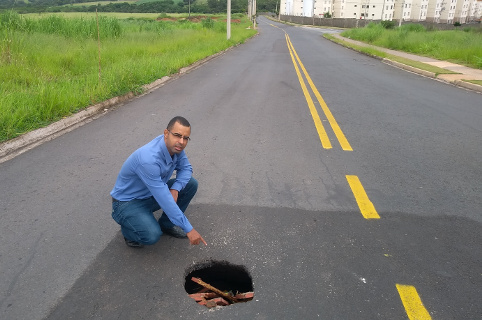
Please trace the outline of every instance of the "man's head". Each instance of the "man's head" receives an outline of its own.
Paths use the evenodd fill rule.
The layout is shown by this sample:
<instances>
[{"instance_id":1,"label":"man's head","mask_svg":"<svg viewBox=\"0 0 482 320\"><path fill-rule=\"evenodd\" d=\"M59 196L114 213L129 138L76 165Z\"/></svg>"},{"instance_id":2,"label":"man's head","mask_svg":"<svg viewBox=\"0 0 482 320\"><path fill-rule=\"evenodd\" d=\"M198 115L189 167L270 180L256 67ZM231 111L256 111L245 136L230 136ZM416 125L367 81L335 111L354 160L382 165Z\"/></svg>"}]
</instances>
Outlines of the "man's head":
<instances>
[{"instance_id":1,"label":"man's head","mask_svg":"<svg viewBox=\"0 0 482 320\"><path fill-rule=\"evenodd\" d=\"M190 139L190 135L191 131L190 123L184 118L180 116L176 116L170 121L167 127L164 131L164 138L166 146L171 156L179 153L183 151L187 144Z\"/></svg>"}]
</instances>

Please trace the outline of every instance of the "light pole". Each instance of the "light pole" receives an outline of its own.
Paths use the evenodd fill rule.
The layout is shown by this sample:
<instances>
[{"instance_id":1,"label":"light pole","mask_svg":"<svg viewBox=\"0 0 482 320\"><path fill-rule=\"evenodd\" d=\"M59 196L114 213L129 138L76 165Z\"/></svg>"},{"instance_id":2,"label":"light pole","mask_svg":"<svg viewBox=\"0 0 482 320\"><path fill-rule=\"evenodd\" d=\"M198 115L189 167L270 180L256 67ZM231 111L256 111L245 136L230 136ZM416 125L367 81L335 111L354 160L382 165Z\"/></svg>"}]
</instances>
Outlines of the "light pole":
<instances>
[{"instance_id":1,"label":"light pole","mask_svg":"<svg viewBox=\"0 0 482 320\"><path fill-rule=\"evenodd\" d=\"M405 0L403 0L402 3L402 5L400 15L399 23L399 27L401 26L403 14L404 12L404 8Z\"/></svg>"},{"instance_id":2,"label":"light pole","mask_svg":"<svg viewBox=\"0 0 482 320\"><path fill-rule=\"evenodd\" d=\"M227 0L227 40L229 40L231 36L231 0Z\"/></svg>"}]
</instances>

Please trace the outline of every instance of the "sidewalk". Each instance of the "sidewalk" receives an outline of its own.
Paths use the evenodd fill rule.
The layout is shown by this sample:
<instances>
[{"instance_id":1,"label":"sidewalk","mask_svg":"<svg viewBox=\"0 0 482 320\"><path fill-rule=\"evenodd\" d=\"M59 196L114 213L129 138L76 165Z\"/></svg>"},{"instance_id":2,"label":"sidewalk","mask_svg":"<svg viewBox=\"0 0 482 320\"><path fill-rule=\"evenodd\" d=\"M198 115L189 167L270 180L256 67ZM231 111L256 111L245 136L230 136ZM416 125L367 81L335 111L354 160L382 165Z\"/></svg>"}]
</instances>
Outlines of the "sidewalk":
<instances>
[{"instance_id":1,"label":"sidewalk","mask_svg":"<svg viewBox=\"0 0 482 320\"><path fill-rule=\"evenodd\" d=\"M388 59L382 59L388 63L403 69L447 82L457 86L476 91L477 92L482 93L482 86L464 81L465 80L482 80L482 70L470 68L465 66L459 65L445 61L438 60L430 58L393 50L375 46L362 42L346 38L334 32L333 36L338 39L358 46L369 47L385 52L389 54L411 60L420 62L457 73L458 74L437 74L410 66Z\"/></svg>"}]
</instances>

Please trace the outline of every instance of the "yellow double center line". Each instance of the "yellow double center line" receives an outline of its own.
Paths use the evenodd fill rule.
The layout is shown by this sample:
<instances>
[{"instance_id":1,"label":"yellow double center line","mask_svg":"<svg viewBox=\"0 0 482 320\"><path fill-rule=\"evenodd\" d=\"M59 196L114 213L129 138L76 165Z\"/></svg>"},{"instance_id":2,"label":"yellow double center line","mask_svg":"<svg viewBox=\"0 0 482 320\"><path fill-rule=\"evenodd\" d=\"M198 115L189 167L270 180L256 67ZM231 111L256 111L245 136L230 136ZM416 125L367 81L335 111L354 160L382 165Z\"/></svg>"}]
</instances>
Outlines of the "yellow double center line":
<instances>
[{"instance_id":1,"label":"yellow double center line","mask_svg":"<svg viewBox=\"0 0 482 320\"><path fill-rule=\"evenodd\" d=\"M301 86L306 99L317 130L322 144L323 148L328 149L333 148L321 121L313 101L300 71L300 67L328 120L343 150L348 151L352 151L351 147L337 123L325 102L316 88L298 56L288 36L285 31L285 36L292 60ZM408 316L409 320L431 320L431 316L425 308L414 286L406 285L396 284L397 289ZM378 219L380 218L373 204L369 199L360 181L357 176L347 175L346 178L352 190L364 218L369 219Z\"/></svg>"},{"instance_id":2,"label":"yellow double center line","mask_svg":"<svg viewBox=\"0 0 482 320\"><path fill-rule=\"evenodd\" d=\"M290 40L289 35L285 33L286 42L301 86L306 99L322 145L326 149L331 149L332 145L325 130L310 94L300 71L301 69L310 87L318 101L340 144L343 150L348 151L353 151L345 136L321 95L314 84L294 48Z\"/></svg>"}]
</instances>

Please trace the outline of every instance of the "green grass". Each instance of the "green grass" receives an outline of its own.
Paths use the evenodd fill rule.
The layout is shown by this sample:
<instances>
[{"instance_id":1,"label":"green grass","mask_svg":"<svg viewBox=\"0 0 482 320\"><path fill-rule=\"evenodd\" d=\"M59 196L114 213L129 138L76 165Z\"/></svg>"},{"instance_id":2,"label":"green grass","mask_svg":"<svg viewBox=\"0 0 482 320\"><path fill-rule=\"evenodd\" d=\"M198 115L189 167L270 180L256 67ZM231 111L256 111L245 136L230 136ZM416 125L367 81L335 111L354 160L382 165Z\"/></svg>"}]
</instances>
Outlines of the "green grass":
<instances>
[{"instance_id":1,"label":"green grass","mask_svg":"<svg viewBox=\"0 0 482 320\"><path fill-rule=\"evenodd\" d=\"M422 25L407 25L392 29L385 29L379 24L371 23L366 28L352 29L348 30L342 33L344 37L369 43L377 46L411 53L424 56L432 57L436 59L448 61L468 66L473 68L482 69L482 29L478 28L467 28L458 30L438 31L427 31Z\"/></svg>"},{"instance_id":2,"label":"green grass","mask_svg":"<svg viewBox=\"0 0 482 320\"><path fill-rule=\"evenodd\" d=\"M436 76L440 74L459 74L456 72L434 66L418 61L416 61L388 54L387 54L386 58L390 60L398 62L407 65L423 70L431 72L435 74Z\"/></svg>"},{"instance_id":3,"label":"green grass","mask_svg":"<svg viewBox=\"0 0 482 320\"><path fill-rule=\"evenodd\" d=\"M27 19L39 19L44 18L48 16L60 16L66 18L72 19L79 18L96 18L96 12L69 12L51 13L47 12L45 13L32 13L21 15ZM120 19L120 20L129 19L156 19L161 14L157 13L131 13L109 12L98 13L98 16ZM179 14L170 14L170 16L175 16Z\"/></svg>"},{"instance_id":4,"label":"green grass","mask_svg":"<svg viewBox=\"0 0 482 320\"><path fill-rule=\"evenodd\" d=\"M90 7L88 6L106 5L112 3L122 3L127 2L125 3L133 4L137 2L138 1L132 0L123 0L119 1L96 1L90 2L78 3L68 4L64 6L83 6Z\"/></svg>"},{"instance_id":5,"label":"green grass","mask_svg":"<svg viewBox=\"0 0 482 320\"><path fill-rule=\"evenodd\" d=\"M465 80L463 81L475 84L480 85L482 86L482 80Z\"/></svg>"},{"instance_id":6,"label":"green grass","mask_svg":"<svg viewBox=\"0 0 482 320\"><path fill-rule=\"evenodd\" d=\"M80 31L72 32L61 31L83 23L88 31L93 18L52 18L27 19L15 15L10 17L10 25L5 24L5 15L0 25L0 120L0 141L11 139L26 132L49 124L98 102L130 92L142 92L142 86L165 76L178 72L180 68L187 66L197 61L241 42L254 35L256 31L246 29L250 22L245 19L239 24L231 24L231 40L226 40L226 23L214 21L211 28L203 27L203 23L194 23L186 20L174 21L137 20L133 19L119 20L106 17L100 20L101 38L101 81L99 81L98 64L98 46L96 37ZM120 33L110 33L106 30L113 29L116 25L120 26ZM53 32L47 25L52 21L58 33Z\"/></svg>"},{"instance_id":7,"label":"green grass","mask_svg":"<svg viewBox=\"0 0 482 320\"><path fill-rule=\"evenodd\" d=\"M404 58L389 54L371 47L359 46L337 38L330 34L324 34L324 37L341 44L345 46L372 56L378 57L383 59L384 58L417 68L423 70L435 73L436 75L441 74L456 74L456 72L437 67L417 61L412 60Z\"/></svg>"}]
</instances>

